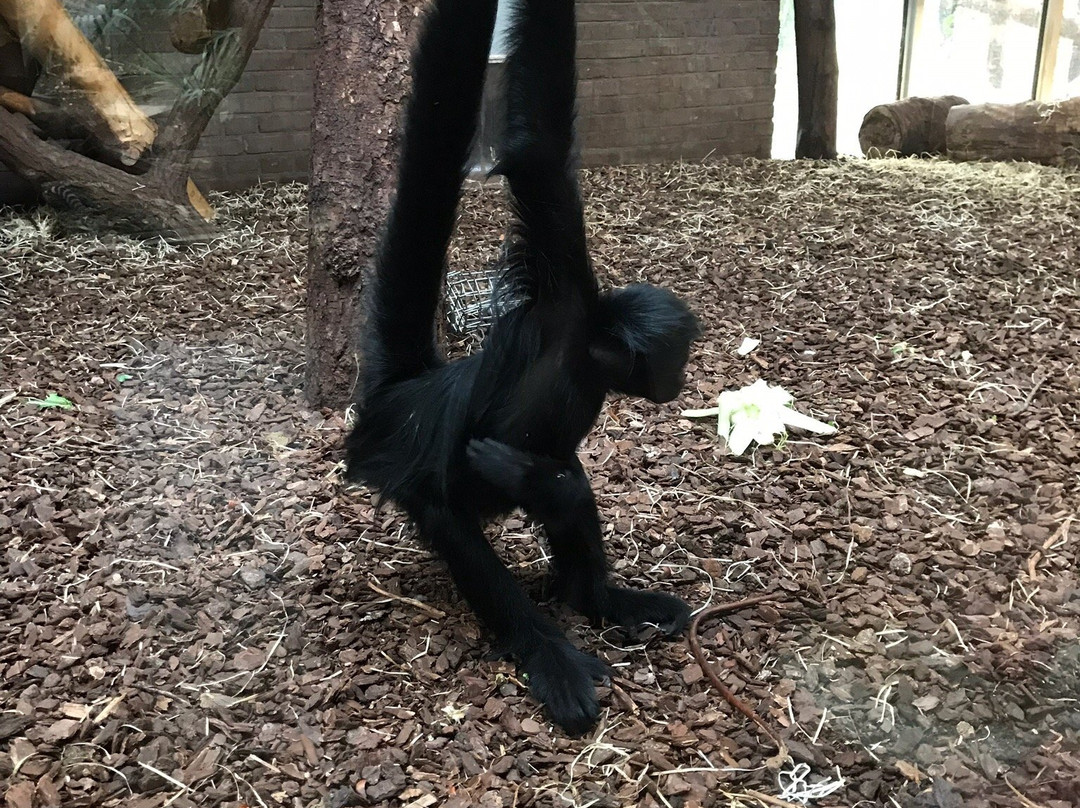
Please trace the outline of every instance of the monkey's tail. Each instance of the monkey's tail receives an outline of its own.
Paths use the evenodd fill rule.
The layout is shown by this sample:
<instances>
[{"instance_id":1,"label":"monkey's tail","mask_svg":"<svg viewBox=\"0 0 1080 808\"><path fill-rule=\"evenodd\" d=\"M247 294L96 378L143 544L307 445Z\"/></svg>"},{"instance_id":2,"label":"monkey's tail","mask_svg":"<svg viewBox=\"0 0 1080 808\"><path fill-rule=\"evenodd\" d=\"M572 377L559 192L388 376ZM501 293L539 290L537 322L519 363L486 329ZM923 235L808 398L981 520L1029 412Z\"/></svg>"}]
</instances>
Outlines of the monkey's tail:
<instances>
[{"instance_id":1,"label":"monkey's tail","mask_svg":"<svg viewBox=\"0 0 1080 808\"><path fill-rule=\"evenodd\" d=\"M421 32L412 56L412 91L406 109L395 197L377 256L368 313L364 387L370 389L388 381L412 377L439 363L435 330L435 315L443 283L446 250L454 227L461 186L477 123L496 12L497 0L434 0L421 23Z\"/></svg>"},{"instance_id":2,"label":"monkey's tail","mask_svg":"<svg viewBox=\"0 0 1080 808\"><path fill-rule=\"evenodd\" d=\"M589 302L596 299L596 283L588 257L580 193L577 182L577 156L574 127L576 95L576 30L574 0L521 0L510 31L510 50L506 64L507 122L496 171L508 178L517 220L510 258L519 265L516 280L538 300L547 296L562 303L570 296Z\"/></svg>"}]
</instances>

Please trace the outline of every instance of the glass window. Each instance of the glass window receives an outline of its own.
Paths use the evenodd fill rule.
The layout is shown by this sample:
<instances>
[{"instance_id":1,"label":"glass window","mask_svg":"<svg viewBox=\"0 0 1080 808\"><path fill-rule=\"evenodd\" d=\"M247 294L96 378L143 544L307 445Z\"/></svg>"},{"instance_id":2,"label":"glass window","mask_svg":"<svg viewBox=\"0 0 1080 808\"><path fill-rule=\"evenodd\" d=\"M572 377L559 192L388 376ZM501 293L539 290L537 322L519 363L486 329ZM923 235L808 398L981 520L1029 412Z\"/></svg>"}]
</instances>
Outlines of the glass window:
<instances>
[{"instance_id":1,"label":"glass window","mask_svg":"<svg viewBox=\"0 0 1080 808\"><path fill-rule=\"evenodd\" d=\"M1056 61L1049 97L1053 99L1061 99L1080 96L1080 0L1065 0L1063 16L1057 48Z\"/></svg>"},{"instance_id":2,"label":"glass window","mask_svg":"<svg viewBox=\"0 0 1080 808\"><path fill-rule=\"evenodd\" d=\"M879 0L871 4L862 0L835 0L837 47L839 72L838 91L837 149L840 154L862 155L857 134L863 118L872 107L896 100L904 11L904 0Z\"/></svg>"},{"instance_id":3,"label":"glass window","mask_svg":"<svg viewBox=\"0 0 1080 808\"><path fill-rule=\"evenodd\" d=\"M512 13L515 6L512 0L498 0L496 18L492 41L491 56L495 58L504 58L508 51L508 36Z\"/></svg>"},{"instance_id":4,"label":"glass window","mask_svg":"<svg viewBox=\"0 0 1080 808\"><path fill-rule=\"evenodd\" d=\"M780 0L780 23L774 100L773 129L771 156L776 159L794 159L797 133L798 95L793 6L793 0Z\"/></svg>"},{"instance_id":5,"label":"glass window","mask_svg":"<svg viewBox=\"0 0 1080 808\"><path fill-rule=\"evenodd\" d=\"M838 75L837 148L839 154L861 155L858 139L858 130L864 115L873 106L895 100L903 25L903 0L880 0L872 4L864 0L835 0ZM780 32L774 105L772 157L785 159L794 157L797 133L798 95L793 0L780 0Z\"/></svg>"},{"instance_id":6,"label":"glass window","mask_svg":"<svg viewBox=\"0 0 1080 808\"><path fill-rule=\"evenodd\" d=\"M920 26L914 33L908 93L914 96L960 95L972 103L999 102L1017 102L1031 98L1036 65L1042 4L1041 0L926 0Z\"/></svg>"}]
</instances>

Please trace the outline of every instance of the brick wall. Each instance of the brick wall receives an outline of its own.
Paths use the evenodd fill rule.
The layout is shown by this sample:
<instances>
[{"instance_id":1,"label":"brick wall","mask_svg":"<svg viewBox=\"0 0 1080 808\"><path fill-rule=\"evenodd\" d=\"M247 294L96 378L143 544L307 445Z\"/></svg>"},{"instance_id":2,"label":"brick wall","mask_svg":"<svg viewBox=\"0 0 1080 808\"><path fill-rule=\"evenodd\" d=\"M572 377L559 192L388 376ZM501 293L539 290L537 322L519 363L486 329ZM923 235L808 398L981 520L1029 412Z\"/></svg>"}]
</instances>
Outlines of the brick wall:
<instances>
[{"instance_id":1,"label":"brick wall","mask_svg":"<svg viewBox=\"0 0 1080 808\"><path fill-rule=\"evenodd\" d=\"M708 154L769 156L780 0L578 0L580 124L584 163L594 165L704 158ZM200 144L193 173L200 186L211 189L236 189L261 181L303 180L308 176L316 0L277 0L241 81L220 106Z\"/></svg>"},{"instance_id":2,"label":"brick wall","mask_svg":"<svg viewBox=\"0 0 1080 808\"><path fill-rule=\"evenodd\" d=\"M243 76L232 92L223 100L200 142L193 173L199 185L214 189L234 189L246 187L258 181L289 181L306 179L310 170L309 162L314 50L315 0L276 0Z\"/></svg>"},{"instance_id":3,"label":"brick wall","mask_svg":"<svg viewBox=\"0 0 1080 808\"><path fill-rule=\"evenodd\" d=\"M580 105L583 162L594 165L704 158L707 154L769 156L772 127L772 109L778 33L779 0L578 0ZM313 28L315 0L277 0L241 83L224 101L200 145L196 177L209 188L236 188L260 179L285 181L307 177L314 37Z\"/></svg>"},{"instance_id":4,"label":"brick wall","mask_svg":"<svg viewBox=\"0 0 1080 808\"><path fill-rule=\"evenodd\" d=\"M769 156L780 0L579 0L579 97L584 163L610 164L704 158L707 154Z\"/></svg>"}]
</instances>

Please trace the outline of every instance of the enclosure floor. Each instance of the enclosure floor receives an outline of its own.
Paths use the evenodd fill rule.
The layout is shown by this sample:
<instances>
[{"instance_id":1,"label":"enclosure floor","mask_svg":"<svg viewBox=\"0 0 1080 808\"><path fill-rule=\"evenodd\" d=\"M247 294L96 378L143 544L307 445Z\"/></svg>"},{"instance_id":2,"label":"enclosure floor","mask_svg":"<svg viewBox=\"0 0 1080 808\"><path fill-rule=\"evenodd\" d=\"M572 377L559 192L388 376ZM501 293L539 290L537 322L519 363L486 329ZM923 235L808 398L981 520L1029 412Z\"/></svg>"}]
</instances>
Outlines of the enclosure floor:
<instances>
[{"instance_id":1,"label":"enclosure floor","mask_svg":"<svg viewBox=\"0 0 1080 808\"><path fill-rule=\"evenodd\" d=\"M482 631L399 512L340 480L343 413L311 411L302 398L306 216L299 185L216 198L228 236L213 247L181 250L77 232L48 213L0 215L0 747L0 778L9 808L40 806L587 806L779 806L814 794L766 766L777 749L715 691L682 641L628 637L556 610L574 638L616 670L596 731L575 741L551 729L510 663L493 661ZM683 165L596 171L584 177L592 248L603 283L657 281L687 298L704 323L683 396L667 407L614 397L581 450L603 513L614 575L627 583L674 591L697 607L766 592L775 600L705 624L702 644L724 681L758 712L818 785L816 806L1075 806L1080 804L1080 522L1074 521L1080 496L1080 178L1053 169L908 161ZM829 439L793 435L783 447L727 456L712 421L679 416L759 377L792 390L801 409L840 427ZM470 187L451 265L476 270L496 255L503 218L497 189ZM492 540L533 593L542 591L545 552L522 517L492 527ZM74 409L43 409L31 402L54 392L73 401ZM747 335L762 342L747 358L734 352Z\"/></svg>"}]
</instances>

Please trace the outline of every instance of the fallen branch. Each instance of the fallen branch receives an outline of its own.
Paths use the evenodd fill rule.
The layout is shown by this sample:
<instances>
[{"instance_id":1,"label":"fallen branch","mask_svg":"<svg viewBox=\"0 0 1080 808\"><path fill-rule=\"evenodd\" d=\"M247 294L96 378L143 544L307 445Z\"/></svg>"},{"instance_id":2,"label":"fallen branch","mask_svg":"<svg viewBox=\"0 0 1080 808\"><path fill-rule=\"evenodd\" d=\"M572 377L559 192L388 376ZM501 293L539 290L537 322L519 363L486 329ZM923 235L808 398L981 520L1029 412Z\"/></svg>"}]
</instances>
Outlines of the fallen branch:
<instances>
[{"instance_id":1,"label":"fallen branch","mask_svg":"<svg viewBox=\"0 0 1080 808\"><path fill-rule=\"evenodd\" d=\"M114 163L119 166L124 164L111 142L109 132L100 121L80 117L74 106L63 107L38 98L33 98L6 87L0 86L0 106L10 111L25 116L45 135L54 140L78 140L92 142L103 154L114 158ZM86 154L81 148L78 152ZM96 157L95 153L86 155Z\"/></svg>"},{"instance_id":2,"label":"fallen branch","mask_svg":"<svg viewBox=\"0 0 1080 808\"><path fill-rule=\"evenodd\" d=\"M1036 580L1038 574L1036 568L1038 563L1044 557L1045 553L1060 541L1063 543L1068 540L1068 530L1074 518L1070 514L1062 523L1048 538L1043 544L1040 549L1036 550L1028 559L1027 569L1030 580Z\"/></svg>"},{"instance_id":3,"label":"fallen branch","mask_svg":"<svg viewBox=\"0 0 1080 808\"><path fill-rule=\"evenodd\" d=\"M215 236L215 230L194 208L187 197L172 199L166 197L159 188L146 183L142 177L132 175L37 137L32 130L29 120L0 107L0 158L20 175L44 189L54 186L64 186L74 189L78 196L93 206L110 211L128 229L147 234L160 234L177 241L205 241Z\"/></svg>"},{"instance_id":4,"label":"fallen branch","mask_svg":"<svg viewBox=\"0 0 1080 808\"><path fill-rule=\"evenodd\" d=\"M946 137L949 158L953 160L1023 160L1050 165L1080 165L1080 97L1053 103L1031 101L1014 104L991 104L961 105L950 108L947 116Z\"/></svg>"},{"instance_id":5,"label":"fallen branch","mask_svg":"<svg viewBox=\"0 0 1080 808\"><path fill-rule=\"evenodd\" d=\"M405 603L414 607L436 619L441 619L446 617L446 613L438 609L413 598L392 593L380 587L372 581L368 580L368 585L371 590L391 600Z\"/></svg>"},{"instance_id":6,"label":"fallen branch","mask_svg":"<svg viewBox=\"0 0 1080 808\"><path fill-rule=\"evenodd\" d=\"M778 751L777 755L769 760L776 763L769 768L778 768L789 756L787 748L783 741L776 736L753 710L733 693L721 680L705 657L698 635L700 625L705 619L742 610L750 606L774 600L774 596L765 595L752 597L726 604L718 604L702 610L691 621L688 634L688 644L695 659L702 672L730 705L753 722L776 747Z\"/></svg>"}]
</instances>

